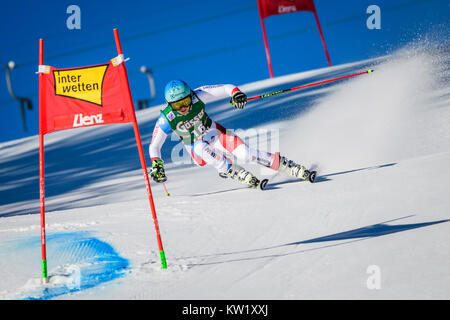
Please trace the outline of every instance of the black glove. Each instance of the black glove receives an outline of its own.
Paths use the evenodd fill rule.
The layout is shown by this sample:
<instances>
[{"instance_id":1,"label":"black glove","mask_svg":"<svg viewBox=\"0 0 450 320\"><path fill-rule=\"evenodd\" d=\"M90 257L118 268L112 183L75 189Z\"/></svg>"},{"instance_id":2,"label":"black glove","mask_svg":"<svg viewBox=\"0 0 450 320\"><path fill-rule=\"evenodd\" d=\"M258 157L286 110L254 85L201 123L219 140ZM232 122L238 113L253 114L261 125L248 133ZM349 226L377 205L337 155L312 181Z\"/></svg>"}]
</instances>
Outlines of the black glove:
<instances>
[{"instance_id":1,"label":"black glove","mask_svg":"<svg viewBox=\"0 0 450 320\"><path fill-rule=\"evenodd\" d=\"M231 100L230 101L234 108L235 107L237 109L243 109L245 106L247 102L247 98L246 94L241 91L236 91L232 96Z\"/></svg>"},{"instance_id":2,"label":"black glove","mask_svg":"<svg viewBox=\"0 0 450 320\"><path fill-rule=\"evenodd\" d=\"M155 182L160 183L165 182L167 179L167 177L166 177L163 165L163 161L160 159L155 159L152 163L152 169L150 175L152 177Z\"/></svg>"}]
</instances>

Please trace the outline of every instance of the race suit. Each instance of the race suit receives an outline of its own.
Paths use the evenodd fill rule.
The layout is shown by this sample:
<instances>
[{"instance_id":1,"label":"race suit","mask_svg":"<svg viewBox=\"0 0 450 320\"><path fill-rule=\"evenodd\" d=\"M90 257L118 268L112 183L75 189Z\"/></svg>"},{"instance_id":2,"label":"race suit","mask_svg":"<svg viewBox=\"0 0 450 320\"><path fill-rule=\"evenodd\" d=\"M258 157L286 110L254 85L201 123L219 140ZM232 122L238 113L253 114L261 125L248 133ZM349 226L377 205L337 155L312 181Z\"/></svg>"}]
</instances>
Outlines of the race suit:
<instances>
[{"instance_id":1,"label":"race suit","mask_svg":"<svg viewBox=\"0 0 450 320\"><path fill-rule=\"evenodd\" d=\"M205 104L232 96L239 88L230 84L223 85L217 85L203 86L193 90L192 105L188 114L184 115L174 110L168 105L162 110L154 129L152 139L149 148L150 157L152 161L156 159L161 159L161 149L168 135L174 132L178 136L197 165L201 166L208 165L216 168L219 173L225 173L231 166L236 159L240 161L247 162L252 161L265 166L274 170L278 170L279 166L280 158L278 153L273 154L268 152L263 152L249 147L242 139L213 120L208 116L205 110Z\"/></svg>"}]
</instances>

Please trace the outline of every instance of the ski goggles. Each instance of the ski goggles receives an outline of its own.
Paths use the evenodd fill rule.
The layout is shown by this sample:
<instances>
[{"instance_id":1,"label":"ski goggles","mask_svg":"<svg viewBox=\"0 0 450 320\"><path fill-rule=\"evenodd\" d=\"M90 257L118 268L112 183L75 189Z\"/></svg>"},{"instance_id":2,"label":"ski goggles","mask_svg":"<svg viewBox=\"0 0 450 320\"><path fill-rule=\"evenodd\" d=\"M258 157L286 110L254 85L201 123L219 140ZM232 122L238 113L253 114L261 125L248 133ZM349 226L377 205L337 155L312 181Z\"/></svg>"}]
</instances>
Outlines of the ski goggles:
<instances>
[{"instance_id":1,"label":"ski goggles","mask_svg":"<svg viewBox=\"0 0 450 320\"><path fill-rule=\"evenodd\" d=\"M190 107L192 103L192 100L191 95L188 95L188 96L184 98L174 102L169 103L173 110L177 111L184 107Z\"/></svg>"}]
</instances>

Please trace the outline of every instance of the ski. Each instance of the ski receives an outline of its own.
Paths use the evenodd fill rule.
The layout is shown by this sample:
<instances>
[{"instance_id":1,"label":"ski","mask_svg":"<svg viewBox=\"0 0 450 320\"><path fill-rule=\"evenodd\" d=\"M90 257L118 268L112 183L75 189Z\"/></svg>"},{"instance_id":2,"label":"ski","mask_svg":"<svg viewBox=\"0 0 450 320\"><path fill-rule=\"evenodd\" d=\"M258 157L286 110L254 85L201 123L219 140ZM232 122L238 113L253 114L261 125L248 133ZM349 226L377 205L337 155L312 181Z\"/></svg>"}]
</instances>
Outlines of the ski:
<instances>
[{"instance_id":1,"label":"ski","mask_svg":"<svg viewBox=\"0 0 450 320\"><path fill-rule=\"evenodd\" d=\"M269 180L268 179L264 179L259 182L259 186L260 190L265 190L266 187Z\"/></svg>"},{"instance_id":2,"label":"ski","mask_svg":"<svg viewBox=\"0 0 450 320\"><path fill-rule=\"evenodd\" d=\"M247 184L249 188L255 189L264 190L266 189L269 182L269 179L265 179L259 180L256 176L252 176L250 180L245 184ZM300 182L305 181L309 181L310 183L314 183L317 173L316 171L307 171L307 175L303 178L297 181ZM228 178L228 174L225 174L219 173L220 178Z\"/></svg>"},{"instance_id":3,"label":"ski","mask_svg":"<svg viewBox=\"0 0 450 320\"><path fill-rule=\"evenodd\" d=\"M264 179L260 180L256 177L254 175L251 180L250 180L248 184L250 188L254 189L258 189L263 190L266 188L268 181L268 179Z\"/></svg>"},{"instance_id":4,"label":"ski","mask_svg":"<svg viewBox=\"0 0 450 320\"><path fill-rule=\"evenodd\" d=\"M310 171L310 173L309 173L307 178L309 182L314 183L317 173L316 171Z\"/></svg>"},{"instance_id":5,"label":"ski","mask_svg":"<svg viewBox=\"0 0 450 320\"><path fill-rule=\"evenodd\" d=\"M317 172L315 171L310 171L308 175L305 179L298 180L298 182L309 181L310 183L314 183L317 175ZM259 187L260 190L265 190L269 183L269 179L264 179L260 181L259 181L257 185L252 188L256 188Z\"/></svg>"}]
</instances>

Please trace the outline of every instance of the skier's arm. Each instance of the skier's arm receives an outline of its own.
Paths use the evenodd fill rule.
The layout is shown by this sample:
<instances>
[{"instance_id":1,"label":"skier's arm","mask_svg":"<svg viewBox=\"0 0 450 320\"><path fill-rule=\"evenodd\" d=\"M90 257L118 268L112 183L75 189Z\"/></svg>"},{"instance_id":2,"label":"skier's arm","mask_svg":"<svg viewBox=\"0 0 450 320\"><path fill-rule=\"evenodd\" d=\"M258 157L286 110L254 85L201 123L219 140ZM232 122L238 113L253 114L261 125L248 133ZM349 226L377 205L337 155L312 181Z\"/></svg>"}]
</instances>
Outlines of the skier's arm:
<instances>
[{"instance_id":1,"label":"skier's arm","mask_svg":"<svg viewBox=\"0 0 450 320\"><path fill-rule=\"evenodd\" d=\"M161 114L154 128L151 142L149 148L149 152L152 163L156 159L161 159L161 149L167 137L171 131L170 125L168 123L166 118Z\"/></svg>"},{"instance_id":2,"label":"skier's arm","mask_svg":"<svg viewBox=\"0 0 450 320\"><path fill-rule=\"evenodd\" d=\"M203 86L194 90L198 97L205 103L211 102L225 98L231 97L230 101L234 107L241 109L245 106L246 101L246 95L236 86L232 84L223 84L221 85L213 85Z\"/></svg>"},{"instance_id":3,"label":"skier's arm","mask_svg":"<svg viewBox=\"0 0 450 320\"><path fill-rule=\"evenodd\" d=\"M167 178L164 171L163 162L161 158L161 149L167 137L170 133L172 129L168 123L166 118L161 114L154 129L152 139L149 148L150 157L152 162L152 169L150 174L154 181L159 182L157 183L164 182L168 179Z\"/></svg>"}]
</instances>

